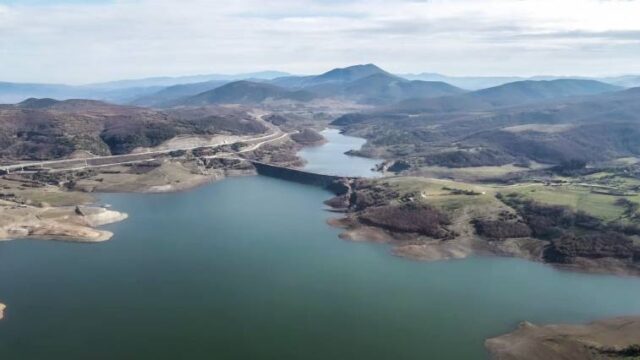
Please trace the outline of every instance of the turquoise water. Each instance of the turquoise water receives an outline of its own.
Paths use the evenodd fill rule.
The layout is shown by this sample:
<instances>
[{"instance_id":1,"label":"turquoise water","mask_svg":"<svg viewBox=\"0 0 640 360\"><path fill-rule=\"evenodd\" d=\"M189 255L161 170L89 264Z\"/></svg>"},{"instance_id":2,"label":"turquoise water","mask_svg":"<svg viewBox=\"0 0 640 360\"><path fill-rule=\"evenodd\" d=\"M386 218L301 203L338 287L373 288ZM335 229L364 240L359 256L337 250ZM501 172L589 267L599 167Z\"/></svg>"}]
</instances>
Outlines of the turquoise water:
<instances>
[{"instance_id":1,"label":"turquoise water","mask_svg":"<svg viewBox=\"0 0 640 360\"><path fill-rule=\"evenodd\" d=\"M538 322L580 322L607 316L640 313L640 279L561 272L544 265L516 259L483 257L434 263L415 262L391 256L385 245L346 242L337 238L339 231L326 225L325 220L332 215L324 210L321 202L331 195L319 188L259 176L229 179L188 192L156 195L130 194L103 195L100 200L130 214L129 220L106 227L117 235L110 241L97 244L81 244L41 241L19 241L0 243L0 296L9 309L0 325L0 359L424 359L484 359L483 339L510 330L522 319Z\"/></svg>"}]
</instances>

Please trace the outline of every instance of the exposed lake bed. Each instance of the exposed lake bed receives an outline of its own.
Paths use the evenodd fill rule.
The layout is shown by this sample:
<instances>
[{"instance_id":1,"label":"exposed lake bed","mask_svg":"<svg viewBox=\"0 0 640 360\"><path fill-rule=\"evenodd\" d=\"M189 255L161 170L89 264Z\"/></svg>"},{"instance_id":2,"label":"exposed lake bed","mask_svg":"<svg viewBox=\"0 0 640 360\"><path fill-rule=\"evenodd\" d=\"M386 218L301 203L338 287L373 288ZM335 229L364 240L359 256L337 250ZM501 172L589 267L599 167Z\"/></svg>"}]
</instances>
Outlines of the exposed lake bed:
<instances>
[{"instance_id":1,"label":"exposed lake bed","mask_svg":"<svg viewBox=\"0 0 640 360\"><path fill-rule=\"evenodd\" d=\"M7 358L33 359L62 357L70 359L99 358L188 358L213 357L228 359L265 358L477 359L486 357L484 339L510 331L523 319L541 324L555 322L579 323L606 317L640 313L640 278L561 272L542 264L511 258L475 256L462 260L435 262L416 262L391 256L386 245L339 241L339 230L325 224L334 215L324 211L322 203L332 195L319 188L258 176L227 179L183 193L153 194L100 194L100 201L130 215L128 220L103 227L116 235L108 242L86 245L25 240L0 244L0 293L10 307L0 328L0 355ZM349 148L360 146L331 132L328 143L301 153L307 161L307 170L357 176L370 172L374 160L343 156L345 146L331 152L332 137L345 142ZM325 165L324 158L340 165L335 171Z\"/></svg>"}]
</instances>

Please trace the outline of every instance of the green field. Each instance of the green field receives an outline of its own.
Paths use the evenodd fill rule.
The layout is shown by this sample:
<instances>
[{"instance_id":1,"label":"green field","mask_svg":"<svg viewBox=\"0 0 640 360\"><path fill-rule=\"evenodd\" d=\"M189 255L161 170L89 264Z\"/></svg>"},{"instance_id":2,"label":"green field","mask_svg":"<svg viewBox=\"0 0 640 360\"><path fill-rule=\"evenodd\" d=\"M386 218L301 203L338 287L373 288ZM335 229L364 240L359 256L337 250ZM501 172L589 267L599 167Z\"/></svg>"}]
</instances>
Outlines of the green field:
<instances>
[{"instance_id":1,"label":"green field","mask_svg":"<svg viewBox=\"0 0 640 360\"><path fill-rule=\"evenodd\" d=\"M624 208L615 204L616 200L622 197L640 204L640 194L620 196L596 193L588 186L572 184L548 185L537 183L527 183L508 186L494 185L480 185L447 180L413 177L395 177L377 180L382 183L387 183L402 196L407 194L412 195L418 200L446 209L455 209L471 205L476 206L485 206L488 213L495 207L502 204L494 198L497 193L509 194L516 193L532 200L547 204L566 206L576 211L580 210L607 221L618 220L623 216ZM454 195L444 188L474 191L480 195ZM616 178L616 181L625 182L625 185L634 185L638 180L621 178Z\"/></svg>"},{"instance_id":2,"label":"green field","mask_svg":"<svg viewBox=\"0 0 640 360\"><path fill-rule=\"evenodd\" d=\"M624 209L622 207L615 205L615 201L622 196L617 196L595 193L587 187L574 185L547 186L540 184L531 184L511 187L507 190L505 189L504 193L517 193L536 201L548 204L567 206L577 211L580 210L592 215L608 221L619 219L623 214ZM640 203L640 195L624 196L624 197L635 202Z\"/></svg>"}]
</instances>

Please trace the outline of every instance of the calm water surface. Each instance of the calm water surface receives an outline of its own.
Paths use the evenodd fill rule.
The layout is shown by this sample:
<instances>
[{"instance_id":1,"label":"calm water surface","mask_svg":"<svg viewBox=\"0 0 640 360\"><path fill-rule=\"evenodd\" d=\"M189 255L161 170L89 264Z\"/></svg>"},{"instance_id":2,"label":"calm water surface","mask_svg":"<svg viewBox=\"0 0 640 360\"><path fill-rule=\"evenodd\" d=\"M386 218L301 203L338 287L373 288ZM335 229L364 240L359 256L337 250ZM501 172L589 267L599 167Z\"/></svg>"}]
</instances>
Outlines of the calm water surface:
<instances>
[{"instance_id":1,"label":"calm water surface","mask_svg":"<svg viewBox=\"0 0 640 360\"><path fill-rule=\"evenodd\" d=\"M322 202L331 195L321 189L264 177L246 177L227 180L184 193L154 195L132 194L103 195L100 200L130 214L129 220L106 227L116 234L111 241L98 244L80 244L40 241L19 241L0 243L0 297L8 306L7 317L0 324L0 359L426 359L484 359L483 339L512 329L523 318L535 322L580 322L607 316L640 313L640 279L559 272L543 265L515 259L480 257L466 260L430 263L414 262L391 256L386 246L338 240L338 231L324 224L330 214L323 210ZM342 165L355 159L341 155L341 151L330 155ZM351 166L364 172L365 167Z\"/></svg>"},{"instance_id":2,"label":"calm water surface","mask_svg":"<svg viewBox=\"0 0 640 360\"><path fill-rule=\"evenodd\" d=\"M381 161L360 157L343 155L346 152L353 149L359 149L366 141L365 139L343 135L336 129L327 129L321 132L327 141L327 143L321 146L305 148L298 154L308 161L304 168L306 170L317 173L344 176L350 176L373 177L381 175L373 170L376 164Z\"/></svg>"}]
</instances>

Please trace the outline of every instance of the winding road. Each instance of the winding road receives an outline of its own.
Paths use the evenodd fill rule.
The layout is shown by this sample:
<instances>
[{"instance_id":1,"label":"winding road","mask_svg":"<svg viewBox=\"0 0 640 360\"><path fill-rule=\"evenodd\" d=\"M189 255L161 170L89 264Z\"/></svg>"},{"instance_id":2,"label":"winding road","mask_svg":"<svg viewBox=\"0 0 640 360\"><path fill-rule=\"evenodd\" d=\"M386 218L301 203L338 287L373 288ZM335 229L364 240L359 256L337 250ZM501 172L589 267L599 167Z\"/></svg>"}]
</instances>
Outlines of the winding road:
<instances>
[{"instance_id":1,"label":"winding road","mask_svg":"<svg viewBox=\"0 0 640 360\"><path fill-rule=\"evenodd\" d=\"M82 159L70 159L54 160L31 162L24 162L10 165L0 166L0 172L11 173L30 171L35 171L35 168L48 168L55 165L55 171L72 170L79 170L89 168L105 167L149 161L155 159L155 156L168 154L177 151L189 151L197 149L216 148L225 145L230 145L236 143L251 143L250 145L241 150L231 153L224 153L207 156L205 158L220 158L241 159L238 154L254 151L266 144L281 140L291 135L292 133L283 132L278 128L262 120L262 115L257 118L266 124L272 130L270 134L247 138L241 138L234 142L228 142L228 140L224 140L220 143L196 146L176 147L167 148L160 150L150 150L142 152L119 155L98 156Z\"/></svg>"}]
</instances>

